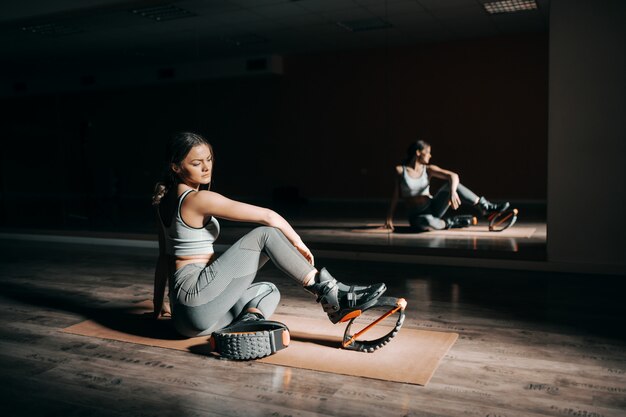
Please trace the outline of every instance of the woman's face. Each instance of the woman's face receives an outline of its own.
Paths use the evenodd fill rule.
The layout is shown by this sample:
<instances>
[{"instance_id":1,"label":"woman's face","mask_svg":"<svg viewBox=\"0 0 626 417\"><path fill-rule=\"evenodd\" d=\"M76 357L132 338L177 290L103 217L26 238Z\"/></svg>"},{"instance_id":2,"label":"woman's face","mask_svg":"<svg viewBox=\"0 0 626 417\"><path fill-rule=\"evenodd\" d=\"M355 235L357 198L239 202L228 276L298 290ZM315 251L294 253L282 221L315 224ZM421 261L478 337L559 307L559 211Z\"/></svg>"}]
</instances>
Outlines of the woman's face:
<instances>
[{"instance_id":1,"label":"woman's face","mask_svg":"<svg viewBox=\"0 0 626 417\"><path fill-rule=\"evenodd\" d=\"M418 151L416 152L418 161L422 164L428 164L431 158L431 148L430 146L426 146L422 151Z\"/></svg>"},{"instance_id":2,"label":"woman's face","mask_svg":"<svg viewBox=\"0 0 626 417\"><path fill-rule=\"evenodd\" d=\"M183 181L189 185L202 185L210 183L211 179L213 163L213 156L209 147L205 144L201 144L193 147L179 166L173 165L172 169L180 176Z\"/></svg>"}]
</instances>

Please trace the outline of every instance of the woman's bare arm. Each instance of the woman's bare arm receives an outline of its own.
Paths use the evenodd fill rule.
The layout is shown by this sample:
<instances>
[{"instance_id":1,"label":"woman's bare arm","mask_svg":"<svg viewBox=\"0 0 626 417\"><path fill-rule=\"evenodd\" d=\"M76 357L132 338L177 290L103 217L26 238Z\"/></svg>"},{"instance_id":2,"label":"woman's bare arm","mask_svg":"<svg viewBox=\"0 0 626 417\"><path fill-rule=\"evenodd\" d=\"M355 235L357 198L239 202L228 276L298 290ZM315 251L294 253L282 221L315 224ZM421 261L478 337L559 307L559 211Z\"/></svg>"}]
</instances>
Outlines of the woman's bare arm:
<instances>
[{"instance_id":1,"label":"woman's bare arm","mask_svg":"<svg viewBox=\"0 0 626 417\"><path fill-rule=\"evenodd\" d=\"M457 188L460 182L459 175L455 172L443 169L435 165L428 165L427 170L428 174L436 178L442 179L448 181L450 185L451 195L450 203L455 210L461 205L461 201L459 195L458 197Z\"/></svg>"},{"instance_id":2,"label":"woman's bare arm","mask_svg":"<svg viewBox=\"0 0 626 417\"><path fill-rule=\"evenodd\" d=\"M393 219L396 210L399 197L399 183L397 177L394 181L394 186L386 220L384 227L385 229L394 230ZM398 165L395 169L396 175L402 175L402 166Z\"/></svg>"},{"instance_id":3,"label":"woman's bare arm","mask_svg":"<svg viewBox=\"0 0 626 417\"><path fill-rule=\"evenodd\" d=\"M154 318L158 318L162 316L171 314L169 307L164 304L165 289L167 285L169 274L171 273L170 268L171 261L169 256L165 251L165 241L159 218L157 213L159 248L159 254L155 269L154 280L153 305L153 312Z\"/></svg>"},{"instance_id":4,"label":"woman's bare arm","mask_svg":"<svg viewBox=\"0 0 626 417\"><path fill-rule=\"evenodd\" d=\"M384 227L393 231L394 230L393 219L396 210L399 197L399 186L397 182L395 184L390 202L386 220Z\"/></svg>"},{"instance_id":5,"label":"woman's bare arm","mask_svg":"<svg viewBox=\"0 0 626 417\"><path fill-rule=\"evenodd\" d=\"M206 216L210 215L227 220L256 223L278 228L311 264L315 264L313 256L300 237L286 220L280 215L272 210L265 208L229 199L217 193L209 191L201 191L188 197L191 209Z\"/></svg>"}]
</instances>

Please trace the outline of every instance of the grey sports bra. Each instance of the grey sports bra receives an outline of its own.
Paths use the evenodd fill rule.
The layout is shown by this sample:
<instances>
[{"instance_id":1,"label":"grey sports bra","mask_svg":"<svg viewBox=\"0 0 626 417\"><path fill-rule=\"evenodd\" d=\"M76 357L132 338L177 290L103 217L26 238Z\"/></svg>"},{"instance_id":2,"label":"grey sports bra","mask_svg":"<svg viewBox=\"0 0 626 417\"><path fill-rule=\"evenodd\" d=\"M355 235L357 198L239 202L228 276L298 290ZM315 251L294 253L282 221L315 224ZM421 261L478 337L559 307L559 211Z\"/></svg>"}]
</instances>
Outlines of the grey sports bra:
<instances>
[{"instance_id":1,"label":"grey sports bra","mask_svg":"<svg viewBox=\"0 0 626 417\"><path fill-rule=\"evenodd\" d=\"M430 196L429 184L429 180L427 172L426 166L423 167L422 174L417 178L410 177L407 171L406 166L402 166L403 172L400 181L400 191L402 197L426 196Z\"/></svg>"},{"instance_id":2,"label":"grey sports bra","mask_svg":"<svg viewBox=\"0 0 626 417\"><path fill-rule=\"evenodd\" d=\"M175 216L172 222L169 226L165 226L162 219L159 210L159 216L161 225L165 238L166 253L170 255L179 256L184 256L214 253L213 243L219 235L220 229L219 223L215 217L211 217L210 221L206 223L203 227L197 228L187 225L182 218L181 213L181 209L182 203L187 195L194 190L190 189L181 194L179 198Z\"/></svg>"}]
</instances>

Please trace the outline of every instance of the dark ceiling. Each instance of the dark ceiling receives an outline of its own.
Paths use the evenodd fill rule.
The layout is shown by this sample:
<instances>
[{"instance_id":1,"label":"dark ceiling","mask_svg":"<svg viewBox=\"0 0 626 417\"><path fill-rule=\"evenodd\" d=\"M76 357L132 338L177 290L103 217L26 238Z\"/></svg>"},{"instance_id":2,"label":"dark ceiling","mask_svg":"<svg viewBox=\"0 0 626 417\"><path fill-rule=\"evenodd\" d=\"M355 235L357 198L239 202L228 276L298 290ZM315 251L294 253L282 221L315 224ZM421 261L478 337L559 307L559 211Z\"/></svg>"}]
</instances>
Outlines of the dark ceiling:
<instances>
[{"instance_id":1,"label":"dark ceiling","mask_svg":"<svg viewBox=\"0 0 626 417\"><path fill-rule=\"evenodd\" d=\"M157 65L269 54L290 54L389 46L548 31L549 0L538 0L538 9L514 13L489 15L483 6L484 0L193 0L165 2L152 0L138 1L104 0L24 0L1 2L0 7L1 75L8 76L36 74L40 68L69 67L81 69L144 65ZM160 20L149 14L161 10Z\"/></svg>"}]
</instances>

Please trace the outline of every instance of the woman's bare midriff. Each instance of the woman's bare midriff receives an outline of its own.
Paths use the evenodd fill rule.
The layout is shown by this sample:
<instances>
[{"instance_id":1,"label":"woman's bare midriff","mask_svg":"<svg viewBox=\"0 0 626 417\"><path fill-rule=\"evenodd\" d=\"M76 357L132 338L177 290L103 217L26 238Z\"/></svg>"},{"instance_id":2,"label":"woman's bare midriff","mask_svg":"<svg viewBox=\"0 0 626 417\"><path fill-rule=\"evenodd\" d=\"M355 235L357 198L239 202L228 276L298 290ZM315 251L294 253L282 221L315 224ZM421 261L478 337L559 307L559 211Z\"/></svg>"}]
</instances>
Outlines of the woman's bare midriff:
<instances>
[{"instance_id":1,"label":"woman's bare midriff","mask_svg":"<svg viewBox=\"0 0 626 417\"><path fill-rule=\"evenodd\" d=\"M186 265L194 263L202 263L206 265L210 264L214 258L214 254L209 254L205 255L181 256L177 256L175 260L175 266L176 270L180 269Z\"/></svg>"}]
</instances>

